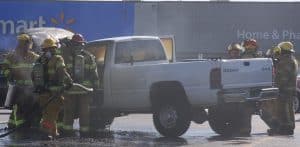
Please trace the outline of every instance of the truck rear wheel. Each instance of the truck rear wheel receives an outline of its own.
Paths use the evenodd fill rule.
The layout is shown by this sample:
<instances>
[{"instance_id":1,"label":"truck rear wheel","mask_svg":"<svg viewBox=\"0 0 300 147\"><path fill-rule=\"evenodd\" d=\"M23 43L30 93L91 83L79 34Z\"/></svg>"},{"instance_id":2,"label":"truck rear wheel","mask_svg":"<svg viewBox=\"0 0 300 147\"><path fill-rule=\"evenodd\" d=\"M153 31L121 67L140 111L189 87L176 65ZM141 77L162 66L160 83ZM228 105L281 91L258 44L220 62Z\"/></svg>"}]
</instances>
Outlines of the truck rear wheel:
<instances>
[{"instance_id":1,"label":"truck rear wheel","mask_svg":"<svg viewBox=\"0 0 300 147\"><path fill-rule=\"evenodd\" d=\"M212 107L208 109L208 118L209 124L212 130L218 134L222 135L223 136L229 136L237 134L241 133L240 132L240 131L244 125L243 122L245 122L246 121L242 119L247 119L247 117L252 117L250 116L243 116L241 115L246 115L241 113L243 108L238 107L238 105L236 104L231 104L233 105L220 106ZM252 129L250 127L249 131ZM250 132L247 132L248 133L250 134Z\"/></svg>"},{"instance_id":2,"label":"truck rear wheel","mask_svg":"<svg viewBox=\"0 0 300 147\"><path fill-rule=\"evenodd\" d=\"M181 104L175 102L173 103L167 103L161 104L154 110L153 119L155 127L160 134L167 137L176 137L180 136L185 133L188 129L190 125L191 121L190 113L188 105L184 106L185 105L181 103Z\"/></svg>"}]
</instances>

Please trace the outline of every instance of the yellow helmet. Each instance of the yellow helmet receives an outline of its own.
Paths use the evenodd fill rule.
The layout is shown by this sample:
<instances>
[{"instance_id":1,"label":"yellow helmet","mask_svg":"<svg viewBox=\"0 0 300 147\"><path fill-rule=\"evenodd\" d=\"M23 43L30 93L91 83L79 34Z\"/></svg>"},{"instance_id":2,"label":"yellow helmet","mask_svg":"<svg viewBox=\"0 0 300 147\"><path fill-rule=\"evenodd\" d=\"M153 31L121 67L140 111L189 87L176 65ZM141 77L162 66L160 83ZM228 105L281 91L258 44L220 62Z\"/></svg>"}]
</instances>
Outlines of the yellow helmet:
<instances>
[{"instance_id":1,"label":"yellow helmet","mask_svg":"<svg viewBox=\"0 0 300 147\"><path fill-rule=\"evenodd\" d=\"M30 36L26 34L20 34L22 35L18 35L17 38L19 42L31 42L32 40Z\"/></svg>"},{"instance_id":2,"label":"yellow helmet","mask_svg":"<svg viewBox=\"0 0 300 147\"><path fill-rule=\"evenodd\" d=\"M273 46L272 48L267 50L266 55L269 56L273 56L274 57L280 55L281 51L281 49L277 46Z\"/></svg>"},{"instance_id":3,"label":"yellow helmet","mask_svg":"<svg viewBox=\"0 0 300 147\"><path fill-rule=\"evenodd\" d=\"M288 41L284 42L282 42L278 44L278 47L283 51L295 52L294 49L294 47L292 43Z\"/></svg>"},{"instance_id":4,"label":"yellow helmet","mask_svg":"<svg viewBox=\"0 0 300 147\"><path fill-rule=\"evenodd\" d=\"M277 46L276 46L272 49L274 54L280 54L281 52L281 48L280 48Z\"/></svg>"},{"instance_id":5,"label":"yellow helmet","mask_svg":"<svg viewBox=\"0 0 300 147\"><path fill-rule=\"evenodd\" d=\"M227 51L236 50L242 51L242 48L240 44L236 43L233 43L229 45L227 49L229 50Z\"/></svg>"},{"instance_id":6,"label":"yellow helmet","mask_svg":"<svg viewBox=\"0 0 300 147\"><path fill-rule=\"evenodd\" d=\"M45 39L41 46L41 48L47 48L54 47L58 47L57 44L56 40L55 40L52 38L48 38L46 39Z\"/></svg>"}]
</instances>

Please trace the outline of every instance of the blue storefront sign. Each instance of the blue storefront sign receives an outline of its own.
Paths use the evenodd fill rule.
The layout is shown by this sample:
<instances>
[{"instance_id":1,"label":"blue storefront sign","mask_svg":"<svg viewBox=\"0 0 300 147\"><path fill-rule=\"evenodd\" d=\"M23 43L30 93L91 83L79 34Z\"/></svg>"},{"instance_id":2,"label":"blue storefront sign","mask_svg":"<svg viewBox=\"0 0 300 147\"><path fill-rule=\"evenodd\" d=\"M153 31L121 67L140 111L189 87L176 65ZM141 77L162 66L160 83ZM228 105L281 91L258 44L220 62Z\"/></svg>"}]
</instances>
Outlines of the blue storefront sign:
<instances>
[{"instance_id":1,"label":"blue storefront sign","mask_svg":"<svg viewBox=\"0 0 300 147\"><path fill-rule=\"evenodd\" d=\"M13 49L16 44L16 35L25 29L37 27L58 27L70 30L74 32L83 34L87 40L91 40L109 37L129 35L132 35L134 30L134 3L114 2L63 2L57 2L45 1L47 2L31 1L27 2L21 1L0 1L0 51Z\"/></svg>"}]
</instances>

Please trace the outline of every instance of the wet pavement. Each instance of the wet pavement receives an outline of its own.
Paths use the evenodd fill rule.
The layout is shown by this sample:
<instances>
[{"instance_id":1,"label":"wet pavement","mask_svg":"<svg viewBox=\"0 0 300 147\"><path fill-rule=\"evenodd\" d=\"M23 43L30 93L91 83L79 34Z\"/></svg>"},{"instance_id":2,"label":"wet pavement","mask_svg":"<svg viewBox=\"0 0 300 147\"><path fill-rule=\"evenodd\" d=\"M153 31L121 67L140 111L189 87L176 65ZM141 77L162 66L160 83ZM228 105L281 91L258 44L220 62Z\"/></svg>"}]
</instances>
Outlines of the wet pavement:
<instances>
[{"instance_id":1,"label":"wet pavement","mask_svg":"<svg viewBox=\"0 0 300 147\"><path fill-rule=\"evenodd\" d=\"M297 120L295 134L294 136L268 136L266 132L267 127L260 119L258 116L254 116L252 122L253 127L251 137L236 137L224 138L214 133L209 127L207 122L200 125L192 123L190 128L184 135L179 138L166 138L161 136L155 129L152 122L152 115L137 114L139 115L132 115L116 118L109 130L103 131L84 138L79 136L78 127L78 120L74 125L77 130L76 135L73 137L58 138L53 141L44 140L44 138L38 130L32 129L22 130L0 139L0 146L71 146L69 147L78 146L136 146L140 147L157 146L224 146L233 146L254 147L267 146L277 147L285 146L294 147L300 146L300 114L295 115ZM5 124L0 124L0 128L4 128Z\"/></svg>"}]
</instances>

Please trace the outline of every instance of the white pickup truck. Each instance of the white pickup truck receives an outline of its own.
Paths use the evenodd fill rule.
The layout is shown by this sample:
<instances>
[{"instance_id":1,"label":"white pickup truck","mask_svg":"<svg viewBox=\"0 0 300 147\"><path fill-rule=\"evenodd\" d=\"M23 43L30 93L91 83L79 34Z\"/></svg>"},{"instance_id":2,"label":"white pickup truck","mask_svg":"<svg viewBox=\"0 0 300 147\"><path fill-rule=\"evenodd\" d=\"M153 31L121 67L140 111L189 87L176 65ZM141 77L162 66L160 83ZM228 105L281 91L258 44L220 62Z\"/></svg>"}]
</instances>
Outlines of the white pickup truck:
<instances>
[{"instance_id":1,"label":"white pickup truck","mask_svg":"<svg viewBox=\"0 0 300 147\"><path fill-rule=\"evenodd\" d=\"M97 93L97 97L93 99L91 106L92 117L91 124L94 128L103 128L107 125L112 123L114 117L132 113L153 113L153 121L156 128L162 135L170 137L176 137L185 133L190 126L191 120L202 124L208 117L212 129L219 134L226 134L234 132L241 125L232 125L237 122L242 118L234 117L227 117L228 115L236 116L237 110L232 113L226 109L222 110L222 106L242 103L247 102L254 102L271 99L277 96L279 90L273 86L272 74L273 64L271 59L264 58L228 60L218 59L212 60L210 59L169 63L163 45L158 37L148 36L132 36L128 37L120 37L97 40L90 42L86 45L86 49L95 55L97 62L101 85L101 89ZM210 111L211 109L216 110L216 108L221 108L217 111ZM204 110L208 108L208 114ZM226 120L220 117L226 116Z\"/></svg>"}]
</instances>

